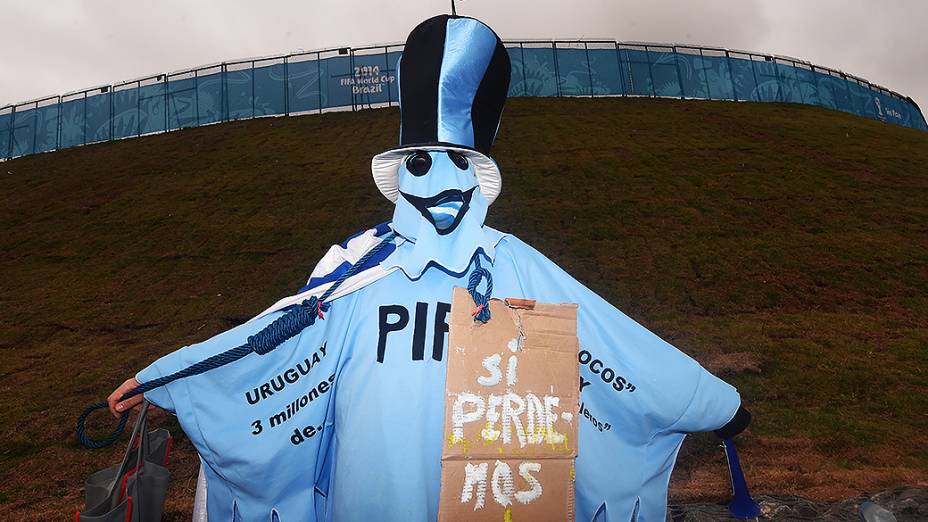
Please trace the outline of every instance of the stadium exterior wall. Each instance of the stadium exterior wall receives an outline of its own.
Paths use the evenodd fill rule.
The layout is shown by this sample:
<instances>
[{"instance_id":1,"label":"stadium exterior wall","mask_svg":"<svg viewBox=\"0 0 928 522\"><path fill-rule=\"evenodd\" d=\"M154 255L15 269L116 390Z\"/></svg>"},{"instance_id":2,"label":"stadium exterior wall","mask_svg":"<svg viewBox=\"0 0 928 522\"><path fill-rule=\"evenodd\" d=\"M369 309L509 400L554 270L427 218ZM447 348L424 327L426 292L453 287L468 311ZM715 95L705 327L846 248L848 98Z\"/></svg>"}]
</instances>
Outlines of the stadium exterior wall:
<instances>
[{"instance_id":1,"label":"stadium exterior wall","mask_svg":"<svg viewBox=\"0 0 928 522\"><path fill-rule=\"evenodd\" d=\"M225 62L42 98L0 108L0 160L71 147L241 119L389 106L397 104L396 64L403 45L382 45L357 48L339 48ZM506 41L512 64L510 96L629 96L796 103L820 106L925 131L928 126L917 104L911 99L853 75L793 58L753 52L701 46L596 40L562 41Z\"/></svg>"}]
</instances>

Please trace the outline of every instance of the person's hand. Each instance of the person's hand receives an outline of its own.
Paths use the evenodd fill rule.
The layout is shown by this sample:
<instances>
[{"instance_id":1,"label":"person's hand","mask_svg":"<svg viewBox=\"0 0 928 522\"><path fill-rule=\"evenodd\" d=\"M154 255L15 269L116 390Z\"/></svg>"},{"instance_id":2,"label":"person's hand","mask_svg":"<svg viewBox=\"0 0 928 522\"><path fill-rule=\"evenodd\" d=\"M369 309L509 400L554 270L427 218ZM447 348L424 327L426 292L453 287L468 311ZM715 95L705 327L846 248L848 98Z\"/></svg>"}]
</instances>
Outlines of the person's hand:
<instances>
[{"instance_id":1,"label":"person's hand","mask_svg":"<svg viewBox=\"0 0 928 522\"><path fill-rule=\"evenodd\" d=\"M138 409L144 398L142 393L121 402L118 399L124 394L138 387L140 384L134 377L127 380L117 388L108 396L107 401L109 409L114 417L119 418L125 412L132 408Z\"/></svg>"}]
</instances>

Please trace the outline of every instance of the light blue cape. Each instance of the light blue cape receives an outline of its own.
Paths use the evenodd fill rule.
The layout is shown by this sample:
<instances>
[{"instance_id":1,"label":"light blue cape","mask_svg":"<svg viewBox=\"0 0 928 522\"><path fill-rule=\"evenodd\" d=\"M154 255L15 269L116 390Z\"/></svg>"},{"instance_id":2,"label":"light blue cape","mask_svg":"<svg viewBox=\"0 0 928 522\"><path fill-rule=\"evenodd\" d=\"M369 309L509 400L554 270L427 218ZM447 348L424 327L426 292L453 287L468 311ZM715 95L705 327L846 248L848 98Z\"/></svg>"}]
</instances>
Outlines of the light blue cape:
<instances>
[{"instance_id":1,"label":"light blue cape","mask_svg":"<svg viewBox=\"0 0 928 522\"><path fill-rule=\"evenodd\" d=\"M323 520L434 520L437 515L444 406L444 377L447 346L446 324L452 287L467 285L466 276L431 267L414 280L396 269L360 290L334 301L326 318L265 357L254 355L227 367L169 385L146 396L156 404L176 412L183 427L207 464L210 513L214 520L227 520L234 506L241 520L267 520L273 510L283 522ZM607 303L525 243L485 227L486 235L497 239L492 260L484 255L483 265L492 271L497 297L522 297L550 303L577 302L582 385L579 454L576 465L577 520L629 520L637 508L639 520L663 520L669 476L684 433L717 429L730 421L741 401L735 389ZM173 371L239 343L284 312L276 311L202 343L173 352L138 374L142 382ZM307 373L278 392L275 386L290 368L305 369L325 345L325 355ZM303 397L317 396L285 421L270 425L272 418ZM251 405L247 396L268 383L273 394ZM294 429L323 428L294 446ZM253 436L255 420L262 421L263 432ZM318 388L334 376L325 393Z\"/></svg>"}]
</instances>

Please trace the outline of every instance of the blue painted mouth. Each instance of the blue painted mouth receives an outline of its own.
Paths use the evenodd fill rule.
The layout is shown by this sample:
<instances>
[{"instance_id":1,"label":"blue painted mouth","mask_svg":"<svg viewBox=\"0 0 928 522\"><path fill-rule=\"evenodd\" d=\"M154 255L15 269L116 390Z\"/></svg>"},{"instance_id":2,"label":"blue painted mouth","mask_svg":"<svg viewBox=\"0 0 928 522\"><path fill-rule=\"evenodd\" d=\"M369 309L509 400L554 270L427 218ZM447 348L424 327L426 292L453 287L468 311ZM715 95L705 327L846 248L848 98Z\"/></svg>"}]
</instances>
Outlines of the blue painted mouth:
<instances>
[{"instance_id":1,"label":"blue painted mouth","mask_svg":"<svg viewBox=\"0 0 928 522\"><path fill-rule=\"evenodd\" d=\"M433 219L435 227L440 231L450 228L459 214L464 204L463 197L461 194L454 194L444 198L435 205L427 208Z\"/></svg>"},{"instance_id":2,"label":"blue painted mouth","mask_svg":"<svg viewBox=\"0 0 928 522\"><path fill-rule=\"evenodd\" d=\"M469 203L475 187L465 191L454 189L447 190L429 198L423 198L400 192L402 196L414 206L435 228L440 235L448 234L458 226L469 208Z\"/></svg>"}]
</instances>

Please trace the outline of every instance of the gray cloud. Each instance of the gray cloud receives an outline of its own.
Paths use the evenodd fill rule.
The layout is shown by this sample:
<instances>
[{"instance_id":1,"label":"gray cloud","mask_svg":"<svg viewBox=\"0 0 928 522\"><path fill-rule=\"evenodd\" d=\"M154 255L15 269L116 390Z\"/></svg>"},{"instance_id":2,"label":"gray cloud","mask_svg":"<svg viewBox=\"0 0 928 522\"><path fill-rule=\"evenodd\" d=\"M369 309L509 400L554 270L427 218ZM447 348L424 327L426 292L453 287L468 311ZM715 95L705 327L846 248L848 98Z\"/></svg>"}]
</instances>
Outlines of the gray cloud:
<instances>
[{"instance_id":1,"label":"gray cloud","mask_svg":"<svg viewBox=\"0 0 928 522\"><path fill-rule=\"evenodd\" d=\"M418 21L449 9L450 1L379 2L200 0L121 1L79 0L65 1L3 0L0 11L5 27L0 33L0 104L236 58L346 45L400 42ZM706 44L784 54L842 69L928 103L928 44L922 31L928 16L928 3L921 0L872 1L858 0L702 0L698 2L661 0L608 0L542 1L458 0L458 11L487 21L504 38L596 38Z\"/></svg>"}]
</instances>

